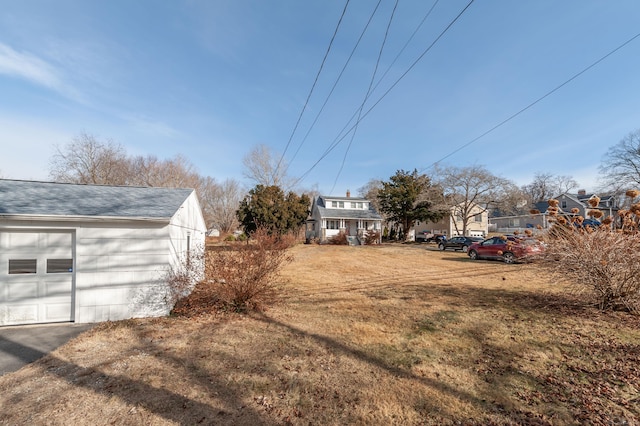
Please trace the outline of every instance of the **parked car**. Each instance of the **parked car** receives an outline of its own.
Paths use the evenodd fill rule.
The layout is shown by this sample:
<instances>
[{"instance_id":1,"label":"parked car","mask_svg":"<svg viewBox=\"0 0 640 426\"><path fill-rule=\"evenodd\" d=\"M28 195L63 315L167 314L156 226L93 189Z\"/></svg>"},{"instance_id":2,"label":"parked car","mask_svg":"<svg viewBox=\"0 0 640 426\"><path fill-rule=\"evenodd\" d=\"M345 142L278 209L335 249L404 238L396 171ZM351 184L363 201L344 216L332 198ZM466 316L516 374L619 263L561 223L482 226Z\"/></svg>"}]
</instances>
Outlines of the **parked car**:
<instances>
[{"instance_id":1,"label":"parked car","mask_svg":"<svg viewBox=\"0 0 640 426\"><path fill-rule=\"evenodd\" d=\"M483 241L472 244L468 249L468 255L472 260L479 259L497 259L502 260L506 263L512 263L523 260L527 257L540 253L544 248L541 242L533 238L521 238L513 236L498 236L486 239Z\"/></svg>"},{"instance_id":2,"label":"parked car","mask_svg":"<svg viewBox=\"0 0 640 426\"><path fill-rule=\"evenodd\" d=\"M447 240L443 240L438 243L439 250L443 251L447 249L460 250L466 253L469 247L474 243L480 242L484 240L483 238L479 237L473 237L457 236Z\"/></svg>"},{"instance_id":3,"label":"parked car","mask_svg":"<svg viewBox=\"0 0 640 426\"><path fill-rule=\"evenodd\" d=\"M420 232L416 233L415 237L415 241L418 242L439 242L445 240L446 240L446 236L441 234L435 234L428 231L422 231L424 232Z\"/></svg>"}]
</instances>

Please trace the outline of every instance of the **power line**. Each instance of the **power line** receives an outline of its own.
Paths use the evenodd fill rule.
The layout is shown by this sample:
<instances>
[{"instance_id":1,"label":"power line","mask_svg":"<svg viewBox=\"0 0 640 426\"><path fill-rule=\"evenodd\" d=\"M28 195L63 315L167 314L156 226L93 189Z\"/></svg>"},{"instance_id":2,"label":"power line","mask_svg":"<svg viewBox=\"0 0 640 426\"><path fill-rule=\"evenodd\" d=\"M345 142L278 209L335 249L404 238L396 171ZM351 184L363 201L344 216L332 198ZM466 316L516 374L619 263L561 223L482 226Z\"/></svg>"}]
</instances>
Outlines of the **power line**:
<instances>
[{"instance_id":1,"label":"power line","mask_svg":"<svg viewBox=\"0 0 640 426\"><path fill-rule=\"evenodd\" d=\"M340 167L337 174L332 188L329 193L333 193L335 187L342 171L351 146L355 138L357 131L357 124L360 120L362 111L371 94L373 85L388 36L389 32L399 1L400 0L396 0L395 4L391 13L380 49L378 55L374 69L369 84L366 94L358 110L358 119L356 123L356 126L351 134L351 138L346 150Z\"/></svg>"},{"instance_id":2,"label":"power line","mask_svg":"<svg viewBox=\"0 0 640 426\"><path fill-rule=\"evenodd\" d=\"M404 45L382 75L378 81L373 87L372 92L376 90L385 77L393 67L407 47L411 41L422 27L429 16L440 0L436 0L424 16ZM365 32L367 27L371 21L375 13L374 9L374 13L369 17L369 21L360 35L360 37L357 42L342 70L339 77L343 74L348 64ZM345 132L353 120L361 109L356 109L342 129L338 132L338 136L336 139ZM323 154L325 156L329 154L334 147L331 144ZM320 111L323 110L329 99L328 96ZM303 143L307 138L312 128L310 128L304 138ZM331 95L337 84L337 80L336 82L331 90ZM318 115L313 123L311 127L315 124L319 116L319 112ZM300 146L295 154L297 155L300 149ZM378 0L378 5L381 3Z\"/></svg>"},{"instance_id":3,"label":"power line","mask_svg":"<svg viewBox=\"0 0 640 426\"><path fill-rule=\"evenodd\" d=\"M370 93L376 90L381 83L405 50L431 14L437 4L438 4L439 0L435 0L420 22L393 60L389 65L378 81L369 92ZM332 193L343 168L349 149L353 141L355 134L355 128L344 157L339 171L337 175L330 193ZM340 132L339 134L342 133L355 117L356 113L354 113L350 119ZM359 120L361 117L361 113L364 104L357 110L358 118Z\"/></svg>"},{"instance_id":4,"label":"power line","mask_svg":"<svg viewBox=\"0 0 640 426\"><path fill-rule=\"evenodd\" d=\"M383 0L379 0L369 18L356 43L334 83L331 89L319 111L307 132L300 143L296 151L291 159L291 163L295 159L301 148L306 141L311 131L314 127L338 84L359 45L371 22L382 1Z\"/></svg>"},{"instance_id":5,"label":"power line","mask_svg":"<svg viewBox=\"0 0 640 426\"><path fill-rule=\"evenodd\" d=\"M347 9L350 0L346 0L346 2L339 20L337 24L330 42L315 78L315 79L308 95L292 132L287 143L274 172L274 176L278 171L291 142L296 131L299 125L318 80L323 68L330 51Z\"/></svg>"},{"instance_id":6,"label":"power line","mask_svg":"<svg viewBox=\"0 0 640 426\"><path fill-rule=\"evenodd\" d=\"M440 0L436 0L429 9L404 45L393 60L370 92L375 91L380 84L407 47L430 15ZM332 145L329 146L323 155L325 156L332 151L337 140L346 130L357 115L359 120L361 117L362 105L353 114L338 134ZM357 124L350 128L349 132L346 132L341 141ZM352 141L354 135L352 133ZM351 144L350 140L349 147ZM335 181L334 186L335 188Z\"/></svg>"},{"instance_id":7,"label":"power line","mask_svg":"<svg viewBox=\"0 0 640 426\"><path fill-rule=\"evenodd\" d=\"M433 47L466 11L475 0L470 0L469 2L435 39L418 57L409 67L381 96L362 116L358 122L349 128L346 134L341 137L337 137L332 144L308 170L304 173L294 182L294 186L300 182L337 146L356 126L361 121L377 106L414 67Z\"/></svg>"},{"instance_id":8,"label":"power line","mask_svg":"<svg viewBox=\"0 0 640 426\"><path fill-rule=\"evenodd\" d=\"M518 111L494 126L477 137L466 143L428 166L421 169L421 172L436 165L442 161L448 158L482 138L505 124L529 109L574 80L612 55L640 36L640 32L617 47L571 77L545 94Z\"/></svg>"}]
</instances>

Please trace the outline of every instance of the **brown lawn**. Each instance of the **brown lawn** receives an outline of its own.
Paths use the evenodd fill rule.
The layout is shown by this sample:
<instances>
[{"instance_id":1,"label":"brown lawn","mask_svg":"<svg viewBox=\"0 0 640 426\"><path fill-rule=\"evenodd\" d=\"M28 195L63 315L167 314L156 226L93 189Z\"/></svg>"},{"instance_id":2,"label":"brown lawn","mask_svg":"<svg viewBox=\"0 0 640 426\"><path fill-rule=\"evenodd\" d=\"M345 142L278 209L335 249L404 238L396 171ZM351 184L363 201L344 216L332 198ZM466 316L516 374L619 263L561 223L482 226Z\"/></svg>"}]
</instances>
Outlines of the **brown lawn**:
<instances>
[{"instance_id":1,"label":"brown lawn","mask_svg":"<svg viewBox=\"0 0 640 426\"><path fill-rule=\"evenodd\" d=\"M536 265L505 265L499 262L471 261L462 253L438 252L431 245L395 245L368 247L300 245L292 249L296 260L285 268L281 303L262 314L240 315L228 314L196 319L171 318L104 323L20 371L0 377L0 424L103 425L222 424L255 425L290 424L300 425L543 424L640 424L640 319L623 313L603 313L575 302L559 285L548 282Z\"/></svg>"}]
</instances>

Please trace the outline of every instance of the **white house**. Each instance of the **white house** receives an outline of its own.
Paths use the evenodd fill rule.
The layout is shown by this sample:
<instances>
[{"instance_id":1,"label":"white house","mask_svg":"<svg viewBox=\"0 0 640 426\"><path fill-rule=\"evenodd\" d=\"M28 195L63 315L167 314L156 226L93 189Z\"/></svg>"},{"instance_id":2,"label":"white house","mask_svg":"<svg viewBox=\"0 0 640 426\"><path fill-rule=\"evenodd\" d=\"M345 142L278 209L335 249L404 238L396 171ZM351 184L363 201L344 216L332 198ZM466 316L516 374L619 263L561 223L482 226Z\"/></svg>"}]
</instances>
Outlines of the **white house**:
<instances>
[{"instance_id":1,"label":"white house","mask_svg":"<svg viewBox=\"0 0 640 426\"><path fill-rule=\"evenodd\" d=\"M189 251L203 248L206 228L195 190L185 189L82 185L0 179L0 325L28 324L56 322L75 322L82 323L166 315L172 307L167 303L165 278L167 271L178 266Z\"/></svg>"},{"instance_id":2,"label":"white house","mask_svg":"<svg viewBox=\"0 0 640 426\"><path fill-rule=\"evenodd\" d=\"M463 225L462 217L459 212L461 207L455 206L451 208L451 214L447 214L439 222L416 222L414 227L415 231L415 235L424 234L431 234L444 235L448 238L460 235L462 235ZM470 211L473 215L467 224L466 236L485 237L488 233L488 215L487 211L478 205L473 205Z\"/></svg>"},{"instance_id":3,"label":"white house","mask_svg":"<svg viewBox=\"0 0 640 426\"><path fill-rule=\"evenodd\" d=\"M319 196L314 199L309 218L306 223L306 239L317 238L320 242L324 242L343 231L348 236L351 244L362 244L365 233L369 231L376 231L381 234L382 217L373 209L369 201L365 198L351 197L347 190L347 197L331 196Z\"/></svg>"}]
</instances>

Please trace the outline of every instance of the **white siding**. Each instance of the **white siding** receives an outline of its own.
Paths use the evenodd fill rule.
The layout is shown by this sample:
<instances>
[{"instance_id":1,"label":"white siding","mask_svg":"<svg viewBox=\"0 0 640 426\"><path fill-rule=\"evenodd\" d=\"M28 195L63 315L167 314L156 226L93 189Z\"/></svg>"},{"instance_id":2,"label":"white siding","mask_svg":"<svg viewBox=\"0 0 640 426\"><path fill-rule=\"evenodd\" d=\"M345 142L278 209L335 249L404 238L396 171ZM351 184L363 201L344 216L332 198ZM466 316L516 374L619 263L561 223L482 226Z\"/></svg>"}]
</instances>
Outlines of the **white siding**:
<instances>
[{"instance_id":1,"label":"white siding","mask_svg":"<svg viewBox=\"0 0 640 426\"><path fill-rule=\"evenodd\" d=\"M65 321L88 322L118 320L135 317L160 316L168 314L171 307L166 302L166 290L164 279L169 268L178 266L187 249L187 240L193 250L203 249L206 230L195 191L185 201L170 221L146 220L75 220L71 218L67 221L58 219L49 221L0 219L0 232L29 231L12 243L12 249L15 253L32 251L38 244L38 238L49 240L54 246L62 230L67 236L74 235L73 244L67 248L75 260L74 272L68 275L74 284L67 294L71 300L67 306L71 310ZM33 286L20 286L20 297L34 296ZM48 321L28 319L22 323ZM41 237L34 237L31 232L42 232ZM6 291L10 290L14 296L18 290L5 287ZM27 308L16 307L15 315L21 314L18 310ZM23 282L27 282L32 277L23 277ZM50 313L56 314L53 304Z\"/></svg>"}]
</instances>

